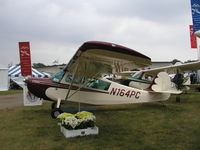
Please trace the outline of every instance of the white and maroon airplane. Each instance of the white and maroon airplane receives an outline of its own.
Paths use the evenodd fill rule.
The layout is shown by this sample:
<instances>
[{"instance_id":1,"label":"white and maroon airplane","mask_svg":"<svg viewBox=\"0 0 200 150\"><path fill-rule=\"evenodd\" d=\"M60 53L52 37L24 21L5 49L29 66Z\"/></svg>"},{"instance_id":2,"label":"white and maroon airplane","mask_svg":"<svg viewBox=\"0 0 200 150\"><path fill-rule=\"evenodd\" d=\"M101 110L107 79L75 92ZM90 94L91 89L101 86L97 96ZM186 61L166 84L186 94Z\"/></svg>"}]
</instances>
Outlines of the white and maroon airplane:
<instances>
[{"instance_id":1,"label":"white and maroon airplane","mask_svg":"<svg viewBox=\"0 0 200 150\"><path fill-rule=\"evenodd\" d=\"M133 78L128 80L116 80L114 77L110 78L102 77L105 75L111 75L130 70L134 68L139 68L151 65L151 59L148 57L136 51L123 46L111 43L95 41L90 41L84 43L77 51L65 68L48 79L30 78L25 81L30 92L38 97L48 100L54 101L51 114L54 119L62 112L61 107L61 102L66 101L99 105L122 104L128 104L159 101L164 101L168 99L172 93L175 94L179 94L182 92L171 86L172 83L168 74L162 70L151 72L151 80L144 79L141 77L135 75L135 81ZM199 62L190 66L200 66Z\"/></svg>"}]
</instances>

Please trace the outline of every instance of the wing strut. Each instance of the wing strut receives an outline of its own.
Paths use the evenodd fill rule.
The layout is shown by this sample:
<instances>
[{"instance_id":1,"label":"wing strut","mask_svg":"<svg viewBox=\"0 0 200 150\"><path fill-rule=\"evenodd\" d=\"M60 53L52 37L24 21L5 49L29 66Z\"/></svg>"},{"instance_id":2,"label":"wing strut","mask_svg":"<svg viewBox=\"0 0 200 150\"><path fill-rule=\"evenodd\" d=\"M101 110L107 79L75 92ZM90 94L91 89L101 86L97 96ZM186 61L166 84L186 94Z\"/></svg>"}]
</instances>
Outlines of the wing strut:
<instances>
[{"instance_id":1,"label":"wing strut","mask_svg":"<svg viewBox=\"0 0 200 150\"><path fill-rule=\"evenodd\" d=\"M86 82L73 93L69 96L71 89L71 88L73 84L73 82L75 78L76 74L78 70L78 64L80 63L77 63L75 70L74 74L73 72L74 75L71 82L66 96L65 99L66 100L72 96L79 91L82 87L86 85L87 81L84 81ZM93 76L95 77L99 74L98 73Z\"/></svg>"},{"instance_id":2,"label":"wing strut","mask_svg":"<svg viewBox=\"0 0 200 150\"><path fill-rule=\"evenodd\" d=\"M73 77L71 82L66 96L65 99L66 101L69 97L69 93L70 95L71 88L73 84L73 82L75 78L75 73L76 75L78 68L78 64L80 63L77 63L75 70L74 74L73 72Z\"/></svg>"}]
</instances>

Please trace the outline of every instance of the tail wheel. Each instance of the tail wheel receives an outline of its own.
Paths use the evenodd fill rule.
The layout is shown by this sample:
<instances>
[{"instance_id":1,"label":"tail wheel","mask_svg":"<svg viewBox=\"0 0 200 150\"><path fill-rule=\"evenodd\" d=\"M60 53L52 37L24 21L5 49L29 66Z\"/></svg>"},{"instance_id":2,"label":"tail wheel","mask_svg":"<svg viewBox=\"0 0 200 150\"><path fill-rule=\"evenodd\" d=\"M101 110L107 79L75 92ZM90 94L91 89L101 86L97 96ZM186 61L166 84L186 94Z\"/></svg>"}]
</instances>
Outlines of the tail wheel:
<instances>
[{"instance_id":1,"label":"tail wheel","mask_svg":"<svg viewBox=\"0 0 200 150\"><path fill-rule=\"evenodd\" d=\"M60 116L60 114L64 112L59 108L54 108L53 110L52 108L51 115L52 118L57 118L59 114Z\"/></svg>"}]
</instances>

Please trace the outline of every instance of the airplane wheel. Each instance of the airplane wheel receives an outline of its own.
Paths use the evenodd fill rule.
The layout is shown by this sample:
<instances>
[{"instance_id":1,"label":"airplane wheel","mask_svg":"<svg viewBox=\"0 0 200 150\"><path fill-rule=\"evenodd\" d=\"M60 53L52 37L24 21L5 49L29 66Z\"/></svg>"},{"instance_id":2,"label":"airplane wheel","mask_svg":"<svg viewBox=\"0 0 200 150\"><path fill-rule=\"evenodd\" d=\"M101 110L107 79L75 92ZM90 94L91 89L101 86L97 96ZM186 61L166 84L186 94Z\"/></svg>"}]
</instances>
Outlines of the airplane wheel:
<instances>
[{"instance_id":1,"label":"airplane wheel","mask_svg":"<svg viewBox=\"0 0 200 150\"><path fill-rule=\"evenodd\" d=\"M51 114L52 118L58 118L56 117L62 113L64 112L59 108L54 108L53 110L52 108Z\"/></svg>"}]
</instances>

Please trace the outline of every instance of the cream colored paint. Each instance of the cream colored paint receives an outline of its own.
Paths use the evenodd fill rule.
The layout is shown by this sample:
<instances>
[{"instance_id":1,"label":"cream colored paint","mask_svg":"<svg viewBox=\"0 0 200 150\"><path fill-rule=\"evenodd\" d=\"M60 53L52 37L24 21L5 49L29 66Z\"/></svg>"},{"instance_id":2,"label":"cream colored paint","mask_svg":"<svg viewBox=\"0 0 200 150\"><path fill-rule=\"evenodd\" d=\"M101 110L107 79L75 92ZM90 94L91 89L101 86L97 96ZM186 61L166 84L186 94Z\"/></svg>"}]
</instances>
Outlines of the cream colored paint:
<instances>
[{"instance_id":1,"label":"cream colored paint","mask_svg":"<svg viewBox=\"0 0 200 150\"><path fill-rule=\"evenodd\" d=\"M164 93L166 94L160 93L150 92L142 90L138 90L138 89L122 85L105 79L106 81L111 83L111 85L108 90L107 93L92 92L84 91L79 91L69 98L68 101L84 103L98 105L120 104L125 104L140 103L158 101L162 101L166 100L170 97L170 93ZM65 100L68 90L69 89L55 88L51 87L46 90L46 95L50 98L57 101L58 99ZM76 91L72 90L71 90L69 95L71 95ZM105 92L107 91L101 90L97 90L100 91Z\"/></svg>"}]
</instances>

